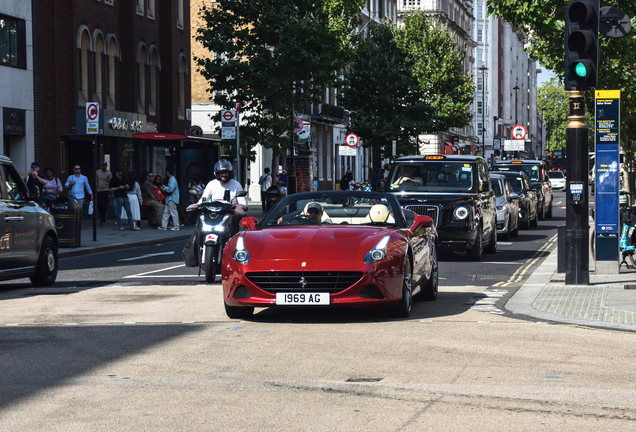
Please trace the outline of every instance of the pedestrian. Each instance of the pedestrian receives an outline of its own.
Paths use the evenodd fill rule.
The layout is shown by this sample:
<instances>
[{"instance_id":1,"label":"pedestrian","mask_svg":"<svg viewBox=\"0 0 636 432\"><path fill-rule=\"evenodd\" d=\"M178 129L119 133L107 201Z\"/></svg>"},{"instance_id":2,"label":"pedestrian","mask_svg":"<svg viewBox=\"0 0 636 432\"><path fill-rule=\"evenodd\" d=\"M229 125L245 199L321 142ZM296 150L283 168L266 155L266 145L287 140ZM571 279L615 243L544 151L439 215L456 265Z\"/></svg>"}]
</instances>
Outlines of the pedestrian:
<instances>
[{"instance_id":1,"label":"pedestrian","mask_svg":"<svg viewBox=\"0 0 636 432\"><path fill-rule=\"evenodd\" d=\"M157 228L161 230L166 230L170 216L172 217L173 223L171 230L179 230L180 226L177 205L180 199L178 185L172 168L166 168L166 175L169 180L167 186L163 186L162 189L163 194L166 195L166 203L167 211L164 210L162 224Z\"/></svg>"},{"instance_id":2,"label":"pedestrian","mask_svg":"<svg viewBox=\"0 0 636 432\"><path fill-rule=\"evenodd\" d=\"M130 229L136 231L140 229L133 224L133 219L127 192L130 189L126 179L124 178L122 169L118 169L115 176L110 181L110 191L113 193L115 206L115 213L117 225L120 231L125 231L125 228L123 227L121 218L122 212L122 207L125 209Z\"/></svg>"},{"instance_id":3,"label":"pedestrian","mask_svg":"<svg viewBox=\"0 0 636 432\"><path fill-rule=\"evenodd\" d=\"M266 212L267 191L272 184L272 178L270 174L270 167L265 167L264 172L259 179L259 184L261 188L261 198L263 214L267 213Z\"/></svg>"},{"instance_id":4,"label":"pedestrian","mask_svg":"<svg viewBox=\"0 0 636 432\"><path fill-rule=\"evenodd\" d=\"M129 201L132 215L133 225L140 227L141 214L140 209L140 205L142 204L142 200L141 189L136 179L136 173L131 171L127 177L126 180L128 187L127 193L127 197ZM122 209L120 218L124 218L124 209Z\"/></svg>"},{"instance_id":5,"label":"pedestrian","mask_svg":"<svg viewBox=\"0 0 636 432\"><path fill-rule=\"evenodd\" d=\"M162 221L164 210L164 206L161 202L156 193L153 183L155 177L152 171L148 171L145 176L145 180L142 185L142 200L144 205L150 205L154 211L156 215L156 221L148 221L153 225L159 225Z\"/></svg>"},{"instance_id":6,"label":"pedestrian","mask_svg":"<svg viewBox=\"0 0 636 432\"><path fill-rule=\"evenodd\" d=\"M384 177L380 169L378 168L377 167L371 175L371 187L373 191L377 191L378 189L378 182L380 182Z\"/></svg>"},{"instance_id":7,"label":"pedestrian","mask_svg":"<svg viewBox=\"0 0 636 432\"><path fill-rule=\"evenodd\" d=\"M65 184L66 188L70 189L69 194L79 201L81 207L83 205L85 198L85 189L90 196L91 202L93 199L93 193L90 187L87 177L81 174L81 168L79 165L75 165L73 170L74 172L67 180Z\"/></svg>"},{"instance_id":8,"label":"pedestrian","mask_svg":"<svg viewBox=\"0 0 636 432\"><path fill-rule=\"evenodd\" d=\"M31 168L23 177L23 179L26 183L27 187L36 186L38 190L38 197L37 201L41 204L42 192L43 187L46 183L46 179L39 174L40 170L40 165L36 162L32 162Z\"/></svg>"},{"instance_id":9,"label":"pedestrian","mask_svg":"<svg viewBox=\"0 0 636 432\"><path fill-rule=\"evenodd\" d=\"M156 194L160 202L165 205L165 197L162 191L162 189L163 185L161 176L157 175L154 178L153 182L153 186Z\"/></svg>"},{"instance_id":10,"label":"pedestrian","mask_svg":"<svg viewBox=\"0 0 636 432\"><path fill-rule=\"evenodd\" d=\"M56 177L55 177L53 169L50 167L45 167L46 179L46 183L43 188L43 197L42 195L43 202L48 200L47 206L50 207L50 203L57 198L62 191L63 187L61 181Z\"/></svg>"},{"instance_id":11,"label":"pedestrian","mask_svg":"<svg viewBox=\"0 0 636 432\"><path fill-rule=\"evenodd\" d=\"M284 169L283 169L279 179L281 188L286 192L287 192L287 186L288 182L287 171Z\"/></svg>"},{"instance_id":12,"label":"pedestrian","mask_svg":"<svg viewBox=\"0 0 636 432\"><path fill-rule=\"evenodd\" d=\"M110 191L110 181L112 178L112 173L107 168L107 161L101 161L101 169L97 171L96 175L97 179L96 194L96 203L100 216L100 225L105 225L108 203L113 194Z\"/></svg>"}]
</instances>

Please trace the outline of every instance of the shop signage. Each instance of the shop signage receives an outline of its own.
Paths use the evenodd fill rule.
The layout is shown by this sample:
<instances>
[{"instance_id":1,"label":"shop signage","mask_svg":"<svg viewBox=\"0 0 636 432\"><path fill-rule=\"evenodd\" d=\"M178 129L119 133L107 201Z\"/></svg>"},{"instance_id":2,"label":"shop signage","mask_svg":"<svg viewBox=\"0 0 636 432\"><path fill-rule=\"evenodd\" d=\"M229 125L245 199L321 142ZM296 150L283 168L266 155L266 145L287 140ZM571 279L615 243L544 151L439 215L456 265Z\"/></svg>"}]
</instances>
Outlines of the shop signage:
<instances>
[{"instance_id":1,"label":"shop signage","mask_svg":"<svg viewBox=\"0 0 636 432\"><path fill-rule=\"evenodd\" d=\"M25 110L3 107L3 133L6 135L10 135L25 136Z\"/></svg>"},{"instance_id":2,"label":"shop signage","mask_svg":"<svg viewBox=\"0 0 636 432\"><path fill-rule=\"evenodd\" d=\"M197 125L191 125L187 130L187 131L186 135L196 137L203 137L203 131L201 127Z\"/></svg>"},{"instance_id":3,"label":"shop signage","mask_svg":"<svg viewBox=\"0 0 636 432\"><path fill-rule=\"evenodd\" d=\"M114 130L129 131L140 133L144 131L143 122L139 120L130 120L130 123L127 118L115 117L111 117L108 121L110 128Z\"/></svg>"}]
</instances>

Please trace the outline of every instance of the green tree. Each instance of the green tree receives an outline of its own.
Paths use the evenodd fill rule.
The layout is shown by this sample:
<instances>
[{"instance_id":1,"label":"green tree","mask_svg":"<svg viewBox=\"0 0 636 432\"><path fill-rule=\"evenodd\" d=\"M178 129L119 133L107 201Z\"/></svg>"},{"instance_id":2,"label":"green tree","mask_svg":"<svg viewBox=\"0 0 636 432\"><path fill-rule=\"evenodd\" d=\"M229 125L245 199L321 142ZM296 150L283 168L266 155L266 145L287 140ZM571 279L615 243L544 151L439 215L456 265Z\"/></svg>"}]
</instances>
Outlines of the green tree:
<instances>
[{"instance_id":1,"label":"green tree","mask_svg":"<svg viewBox=\"0 0 636 432\"><path fill-rule=\"evenodd\" d=\"M507 0L487 0L489 11L524 32L529 42L529 54L539 61L541 65L551 70L558 76L563 76L564 44L564 7L566 3L562 0L537 0L529 1ZM632 18L632 30L626 37L614 39L599 34L599 81L596 89L604 89L621 90L621 129L624 137L636 139L636 65L633 60L636 56L636 21ZM629 0L615 0L612 5L622 10L630 17L636 16L636 2ZM586 98L588 114L593 114L594 96L589 92Z\"/></svg>"},{"instance_id":2,"label":"green tree","mask_svg":"<svg viewBox=\"0 0 636 432\"><path fill-rule=\"evenodd\" d=\"M396 43L406 55L407 60L412 64L411 73L417 80L419 84L419 90L423 95L423 100L432 114L430 121L431 125L418 131L432 133L442 132L454 127L459 128L466 126L472 120L472 115L469 109L472 103L474 90L474 84L469 74L464 73L461 55L455 44L455 39L446 27L422 11L417 11L404 15L404 26L395 28Z\"/></svg>"},{"instance_id":3,"label":"green tree","mask_svg":"<svg viewBox=\"0 0 636 432\"><path fill-rule=\"evenodd\" d=\"M424 130L432 126L432 114L423 101L425 95L420 91L418 82L412 74L412 64L406 60L406 54L396 45L394 37L394 28L387 23L376 25L370 25L368 35L357 39L355 56L345 75L346 88L343 97L343 106L350 111L348 130L358 135L366 147L381 149L384 157L391 157L392 141L396 141L397 154L406 154L412 151L414 137L419 130Z\"/></svg>"},{"instance_id":4,"label":"green tree","mask_svg":"<svg viewBox=\"0 0 636 432\"><path fill-rule=\"evenodd\" d=\"M549 151L557 150L565 148L565 142L569 111L569 92L565 91L562 84L555 77L538 88L537 95L537 107L541 112L546 123L546 149Z\"/></svg>"},{"instance_id":5,"label":"green tree","mask_svg":"<svg viewBox=\"0 0 636 432\"><path fill-rule=\"evenodd\" d=\"M214 101L223 108L230 109L236 101L242 103L241 143L251 150L256 143L278 151L290 147L290 135L296 126L293 120L294 108L308 102L319 103L325 87L337 85L340 72L352 56L351 34L358 23L357 15L364 0L220 0L201 10L204 26L198 29L196 38L211 54L207 58L195 58L198 70L211 83L207 91L214 95ZM220 121L220 114L214 119Z\"/></svg>"}]
</instances>

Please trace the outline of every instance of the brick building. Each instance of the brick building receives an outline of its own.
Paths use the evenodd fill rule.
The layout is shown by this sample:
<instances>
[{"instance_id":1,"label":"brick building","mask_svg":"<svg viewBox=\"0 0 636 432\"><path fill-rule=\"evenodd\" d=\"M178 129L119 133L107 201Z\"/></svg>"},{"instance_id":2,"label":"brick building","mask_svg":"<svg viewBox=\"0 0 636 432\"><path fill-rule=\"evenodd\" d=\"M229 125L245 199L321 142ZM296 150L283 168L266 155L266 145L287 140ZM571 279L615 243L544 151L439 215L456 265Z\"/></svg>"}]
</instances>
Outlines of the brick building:
<instances>
[{"instance_id":1,"label":"brick building","mask_svg":"<svg viewBox=\"0 0 636 432\"><path fill-rule=\"evenodd\" d=\"M190 126L190 0L33 0L33 17L35 158L56 169L58 175L64 182L71 173L73 164L79 164L92 183L95 162L94 147L98 152L98 159L108 161L110 170L121 168L139 173L149 169L164 176L166 166L173 165L181 185L186 169L181 165L185 159L200 160L199 156L188 155L188 148L198 149L199 144L187 138ZM99 103L99 117L93 122L87 121L87 106L92 103Z\"/></svg>"}]
</instances>

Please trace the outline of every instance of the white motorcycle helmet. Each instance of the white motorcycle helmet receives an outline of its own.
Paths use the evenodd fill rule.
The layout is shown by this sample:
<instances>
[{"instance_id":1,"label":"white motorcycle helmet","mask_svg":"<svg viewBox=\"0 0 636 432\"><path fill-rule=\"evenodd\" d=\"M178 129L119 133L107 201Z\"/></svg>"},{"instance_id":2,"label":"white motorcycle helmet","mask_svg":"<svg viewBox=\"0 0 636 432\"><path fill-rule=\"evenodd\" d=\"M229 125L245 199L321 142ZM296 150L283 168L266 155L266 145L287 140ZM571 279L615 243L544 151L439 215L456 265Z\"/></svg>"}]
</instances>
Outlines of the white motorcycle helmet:
<instances>
[{"instance_id":1,"label":"white motorcycle helmet","mask_svg":"<svg viewBox=\"0 0 636 432\"><path fill-rule=\"evenodd\" d=\"M219 175L219 173L224 171L229 173L228 180L227 179L228 183L229 181L232 177L233 167L232 163L225 159L221 159L216 163L214 167L215 177L220 181L222 181Z\"/></svg>"}]
</instances>

